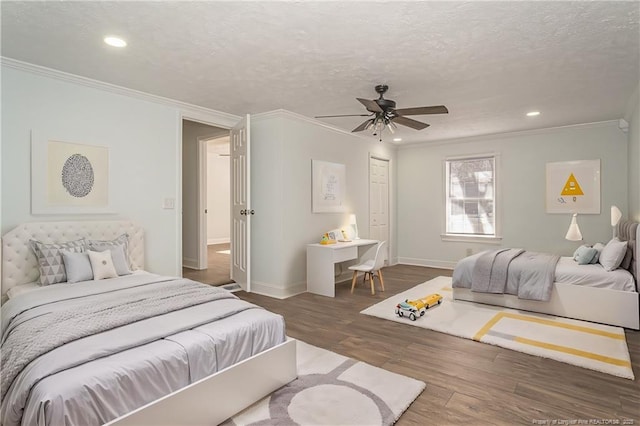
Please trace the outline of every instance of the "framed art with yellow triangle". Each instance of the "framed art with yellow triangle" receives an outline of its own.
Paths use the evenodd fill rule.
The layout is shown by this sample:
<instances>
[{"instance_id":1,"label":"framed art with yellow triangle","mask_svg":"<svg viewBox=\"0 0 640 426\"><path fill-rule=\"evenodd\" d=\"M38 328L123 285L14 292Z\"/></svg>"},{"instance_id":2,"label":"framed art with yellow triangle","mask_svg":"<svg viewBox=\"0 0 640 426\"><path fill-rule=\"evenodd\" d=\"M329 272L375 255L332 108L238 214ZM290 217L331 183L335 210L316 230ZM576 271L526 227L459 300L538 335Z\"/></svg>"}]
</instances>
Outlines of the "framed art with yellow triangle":
<instances>
[{"instance_id":1,"label":"framed art with yellow triangle","mask_svg":"<svg viewBox=\"0 0 640 426\"><path fill-rule=\"evenodd\" d=\"M546 212L565 214L569 213L590 214L600 214L600 159L594 160L582 160L546 163Z\"/></svg>"}]
</instances>

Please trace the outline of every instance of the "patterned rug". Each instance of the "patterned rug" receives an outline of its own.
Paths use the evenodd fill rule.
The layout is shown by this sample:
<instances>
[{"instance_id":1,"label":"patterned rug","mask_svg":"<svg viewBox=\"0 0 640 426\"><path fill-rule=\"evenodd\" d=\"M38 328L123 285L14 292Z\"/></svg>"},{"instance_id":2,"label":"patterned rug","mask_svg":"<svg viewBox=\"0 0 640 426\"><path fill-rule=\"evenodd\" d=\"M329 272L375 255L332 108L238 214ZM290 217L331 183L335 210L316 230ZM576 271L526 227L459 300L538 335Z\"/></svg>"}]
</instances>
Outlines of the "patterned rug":
<instances>
[{"instance_id":1,"label":"patterned rug","mask_svg":"<svg viewBox=\"0 0 640 426\"><path fill-rule=\"evenodd\" d=\"M426 387L425 383L405 376L399 375L305 343L297 340L297 356L298 378L292 382L223 423L224 426L238 425L392 425Z\"/></svg>"},{"instance_id":2,"label":"patterned rug","mask_svg":"<svg viewBox=\"0 0 640 426\"><path fill-rule=\"evenodd\" d=\"M543 357L633 380L634 376L623 328L493 306L453 300L450 277L438 277L365 309L361 313L409 325L433 330L534 355ZM395 306L402 301L421 298L436 292L444 297L442 303L426 310L425 314L413 321L405 316L401 318L395 314Z\"/></svg>"}]
</instances>

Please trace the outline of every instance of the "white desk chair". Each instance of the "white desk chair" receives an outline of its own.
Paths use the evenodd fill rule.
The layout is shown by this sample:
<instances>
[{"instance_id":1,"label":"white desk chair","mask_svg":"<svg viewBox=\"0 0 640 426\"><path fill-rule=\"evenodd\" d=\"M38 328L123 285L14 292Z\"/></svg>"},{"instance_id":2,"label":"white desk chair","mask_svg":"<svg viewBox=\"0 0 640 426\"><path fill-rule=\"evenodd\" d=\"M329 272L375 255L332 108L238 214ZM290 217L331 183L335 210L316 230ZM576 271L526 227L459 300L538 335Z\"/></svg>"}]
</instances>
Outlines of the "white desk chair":
<instances>
[{"instance_id":1,"label":"white desk chair","mask_svg":"<svg viewBox=\"0 0 640 426\"><path fill-rule=\"evenodd\" d=\"M360 264L348 267L349 269L354 271L352 281L351 293L353 293L355 286L358 272L365 272L364 281L369 275L371 286L371 294L375 296L374 277L377 274L381 286L381 290L384 291L384 286L383 275L381 269L384 265L384 253L383 248L387 241L382 241L377 244L377 247L375 257Z\"/></svg>"}]
</instances>

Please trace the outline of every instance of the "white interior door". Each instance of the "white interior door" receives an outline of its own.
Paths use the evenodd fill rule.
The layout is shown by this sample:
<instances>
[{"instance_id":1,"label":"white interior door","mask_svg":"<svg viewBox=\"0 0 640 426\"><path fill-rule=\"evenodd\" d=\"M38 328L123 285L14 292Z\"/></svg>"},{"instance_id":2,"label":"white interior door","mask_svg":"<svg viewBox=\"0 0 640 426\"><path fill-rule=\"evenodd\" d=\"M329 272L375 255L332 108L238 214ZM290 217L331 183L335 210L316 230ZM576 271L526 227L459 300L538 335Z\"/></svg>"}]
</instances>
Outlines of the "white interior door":
<instances>
[{"instance_id":1,"label":"white interior door","mask_svg":"<svg viewBox=\"0 0 640 426\"><path fill-rule=\"evenodd\" d=\"M245 290L249 292L251 287L250 270L250 219L253 212L250 208L250 118L247 114L230 132L231 180L231 278Z\"/></svg>"},{"instance_id":2,"label":"white interior door","mask_svg":"<svg viewBox=\"0 0 640 426\"><path fill-rule=\"evenodd\" d=\"M369 169L370 177L370 221L369 238L387 242L385 247L386 253L386 261L388 261L390 231L389 230L389 161L387 160L370 157L370 165Z\"/></svg>"}]
</instances>

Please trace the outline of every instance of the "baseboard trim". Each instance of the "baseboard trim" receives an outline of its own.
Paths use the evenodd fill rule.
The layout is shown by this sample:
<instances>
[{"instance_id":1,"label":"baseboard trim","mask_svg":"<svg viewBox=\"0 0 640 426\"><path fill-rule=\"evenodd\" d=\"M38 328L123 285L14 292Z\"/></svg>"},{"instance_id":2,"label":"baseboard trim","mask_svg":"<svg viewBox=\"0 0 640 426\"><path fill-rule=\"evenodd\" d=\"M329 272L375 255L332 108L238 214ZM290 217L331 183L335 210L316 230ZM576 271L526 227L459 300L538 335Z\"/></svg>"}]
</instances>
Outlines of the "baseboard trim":
<instances>
[{"instance_id":1,"label":"baseboard trim","mask_svg":"<svg viewBox=\"0 0 640 426\"><path fill-rule=\"evenodd\" d=\"M398 257L397 262L399 264L417 266L431 267L433 268L453 270L457 262L428 259L407 258L405 257Z\"/></svg>"},{"instance_id":2,"label":"baseboard trim","mask_svg":"<svg viewBox=\"0 0 640 426\"><path fill-rule=\"evenodd\" d=\"M182 265L183 267L196 270L200 270L200 267L199 269L197 259L187 258L183 258Z\"/></svg>"},{"instance_id":3,"label":"baseboard trim","mask_svg":"<svg viewBox=\"0 0 640 426\"><path fill-rule=\"evenodd\" d=\"M285 288L276 287L268 283L252 281L251 286L251 292L262 295L278 299L286 299L293 296L307 292L306 281L301 283L296 283Z\"/></svg>"}]
</instances>

